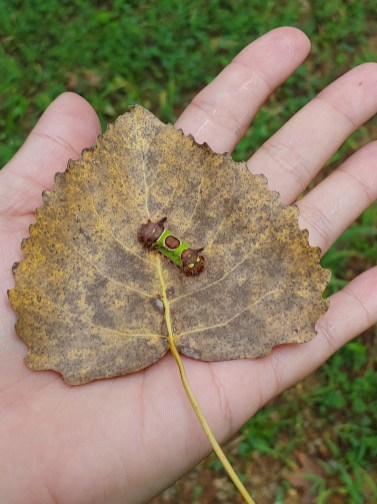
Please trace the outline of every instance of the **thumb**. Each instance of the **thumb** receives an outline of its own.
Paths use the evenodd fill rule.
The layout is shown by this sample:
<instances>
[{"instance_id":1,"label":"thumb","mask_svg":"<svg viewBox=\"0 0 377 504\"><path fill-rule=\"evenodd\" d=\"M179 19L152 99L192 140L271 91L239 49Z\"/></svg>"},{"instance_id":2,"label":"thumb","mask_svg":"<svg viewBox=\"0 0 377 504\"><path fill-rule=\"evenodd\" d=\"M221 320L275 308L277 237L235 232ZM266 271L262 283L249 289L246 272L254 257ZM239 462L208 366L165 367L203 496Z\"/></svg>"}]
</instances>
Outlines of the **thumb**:
<instances>
[{"instance_id":1,"label":"thumb","mask_svg":"<svg viewBox=\"0 0 377 504\"><path fill-rule=\"evenodd\" d=\"M83 148L91 146L95 141L97 136L101 131L100 122L94 110L89 103L77 94L67 92L61 95L53 101L43 114L19 151L0 172L0 213L10 215L18 216L32 213L42 202L41 194L43 190L52 186L55 172L64 170L70 158L78 158Z\"/></svg>"}]
</instances>

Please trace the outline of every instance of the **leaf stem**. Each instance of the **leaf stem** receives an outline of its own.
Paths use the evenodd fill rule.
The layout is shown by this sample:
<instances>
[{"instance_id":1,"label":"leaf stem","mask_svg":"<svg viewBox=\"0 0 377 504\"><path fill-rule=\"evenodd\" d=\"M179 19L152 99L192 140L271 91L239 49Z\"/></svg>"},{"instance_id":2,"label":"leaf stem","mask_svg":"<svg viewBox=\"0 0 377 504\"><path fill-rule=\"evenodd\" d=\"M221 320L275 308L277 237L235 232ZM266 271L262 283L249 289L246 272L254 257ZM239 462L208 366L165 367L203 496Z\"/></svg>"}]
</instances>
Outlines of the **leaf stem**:
<instances>
[{"instance_id":1,"label":"leaf stem","mask_svg":"<svg viewBox=\"0 0 377 504\"><path fill-rule=\"evenodd\" d=\"M195 413L213 449L233 483L244 499L247 504L256 504L255 502L251 497L236 473L216 439L197 402L188 381L182 360L175 345L171 320L169 301L166 294L166 287L162 273L161 262L158 263L158 271L162 287L162 299L165 309L165 318L168 334L169 348L178 366L180 373L182 383L188 398Z\"/></svg>"},{"instance_id":2,"label":"leaf stem","mask_svg":"<svg viewBox=\"0 0 377 504\"><path fill-rule=\"evenodd\" d=\"M184 367L180 356L175 346L173 337L172 339L169 334L169 346L179 368L182 382L187 395L192 406L205 433L214 451L224 467L230 478L244 499L249 504L255 504L255 501L251 497L231 465L222 449L217 441L208 424L194 396L191 388L188 382Z\"/></svg>"}]
</instances>

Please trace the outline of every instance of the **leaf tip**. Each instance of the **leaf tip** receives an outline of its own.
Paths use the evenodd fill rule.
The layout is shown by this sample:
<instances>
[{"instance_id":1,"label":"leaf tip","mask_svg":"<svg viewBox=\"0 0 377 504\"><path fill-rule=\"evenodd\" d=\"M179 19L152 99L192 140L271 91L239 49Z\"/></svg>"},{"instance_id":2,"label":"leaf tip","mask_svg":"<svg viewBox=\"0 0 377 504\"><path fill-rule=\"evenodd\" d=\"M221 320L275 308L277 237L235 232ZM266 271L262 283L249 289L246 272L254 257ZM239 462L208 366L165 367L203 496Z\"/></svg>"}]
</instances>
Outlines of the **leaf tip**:
<instances>
[{"instance_id":1,"label":"leaf tip","mask_svg":"<svg viewBox=\"0 0 377 504\"><path fill-rule=\"evenodd\" d=\"M30 237L26 237L22 239L21 244L21 249L23 252L28 242L29 238ZM30 233L31 224L29 227L29 231Z\"/></svg>"},{"instance_id":2,"label":"leaf tip","mask_svg":"<svg viewBox=\"0 0 377 504\"><path fill-rule=\"evenodd\" d=\"M14 276L16 273L16 271L20 264L20 261L17 261L13 263L12 268L12 272Z\"/></svg>"},{"instance_id":3,"label":"leaf tip","mask_svg":"<svg viewBox=\"0 0 377 504\"><path fill-rule=\"evenodd\" d=\"M56 184L61 180L64 178L64 172L56 172L54 176L54 184Z\"/></svg>"},{"instance_id":4,"label":"leaf tip","mask_svg":"<svg viewBox=\"0 0 377 504\"><path fill-rule=\"evenodd\" d=\"M8 289L7 292L7 296L13 307L13 303L12 301L14 298L14 293L15 289Z\"/></svg>"},{"instance_id":5,"label":"leaf tip","mask_svg":"<svg viewBox=\"0 0 377 504\"><path fill-rule=\"evenodd\" d=\"M50 202L51 198L51 191L45 190L42 193L42 197L43 203L48 204Z\"/></svg>"}]
</instances>

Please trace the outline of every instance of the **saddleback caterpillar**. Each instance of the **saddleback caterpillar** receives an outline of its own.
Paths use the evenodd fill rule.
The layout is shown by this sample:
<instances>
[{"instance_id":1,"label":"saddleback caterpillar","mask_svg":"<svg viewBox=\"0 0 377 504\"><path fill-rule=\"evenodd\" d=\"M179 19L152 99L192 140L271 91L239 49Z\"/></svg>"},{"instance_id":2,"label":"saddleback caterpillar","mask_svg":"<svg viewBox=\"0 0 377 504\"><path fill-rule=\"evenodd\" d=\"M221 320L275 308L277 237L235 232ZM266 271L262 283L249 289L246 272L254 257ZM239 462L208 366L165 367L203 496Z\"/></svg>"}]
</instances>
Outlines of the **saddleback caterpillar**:
<instances>
[{"instance_id":1,"label":"saddleback caterpillar","mask_svg":"<svg viewBox=\"0 0 377 504\"><path fill-rule=\"evenodd\" d=\"M200 274L204 268L204 258L200 253L204 248L194 249L190 248L188 244L178 238L169 230L164 227L165 222L168 218L164 217L154 224L149 218L147 223L142 225L138 231L137 238L146 248L155 248L164 255L181 268L187 276L195 276Z\"/></svg>"}]
</instances>

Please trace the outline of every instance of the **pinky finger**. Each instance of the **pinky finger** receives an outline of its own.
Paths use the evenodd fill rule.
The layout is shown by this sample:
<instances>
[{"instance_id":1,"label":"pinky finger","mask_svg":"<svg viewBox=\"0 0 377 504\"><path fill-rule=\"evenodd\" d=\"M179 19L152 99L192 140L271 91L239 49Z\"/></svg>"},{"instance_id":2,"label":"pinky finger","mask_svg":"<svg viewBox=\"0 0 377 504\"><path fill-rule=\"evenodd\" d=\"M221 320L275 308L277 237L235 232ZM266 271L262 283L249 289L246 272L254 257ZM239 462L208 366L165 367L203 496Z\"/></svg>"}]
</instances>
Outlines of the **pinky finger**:
<instances>
[{"instance_id":1,"label":"pinky finger","mask_svg":"<svg viewBox=\"0 0 377 504\"><path fill-rule=\"evenodd\" d=\"M261 394L261 406L290 386L294 385L319 367L341 347L377 323L377 266L358 276L340 291L330 297L330 307L325 316L316 323L317 336L309 342L301 345L283 345L274 349L268 357L255 361L256 365L253 371L257 376L263 371L263 390L267 390L268 394ZM270 372L266 374L265 361L269 361Z\"/></svg>"},{"instance_id":2,"label":"pinky finger","mask_svg":"<svg viewBox=\"0 0 377 504\"><path fill-rule=\"evenodd\" d=\"M319 246L324 254L347 227L365 210L374 203L377 197L377 140L363 147L349 158L336 170L300 200L296 203L300 210L300 227L308 229L310 243L315 246Z\"/></svg>"},{"instance_id":3,"label":"pinky finger","mask_svg":"<svg viewBox=\"0 0 377 504\"><path fill-rule=\"evenodd\" d=\"M325 353L324 360L331 356L337 349L352 339L377 323L377 266L358 276L345 287L330 298L330 308L326 314L317 324L318 337L325 343L324 348Z\"/></svg>"}]
</instances>

